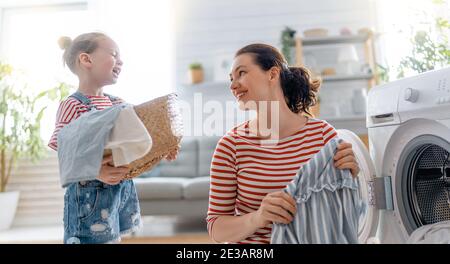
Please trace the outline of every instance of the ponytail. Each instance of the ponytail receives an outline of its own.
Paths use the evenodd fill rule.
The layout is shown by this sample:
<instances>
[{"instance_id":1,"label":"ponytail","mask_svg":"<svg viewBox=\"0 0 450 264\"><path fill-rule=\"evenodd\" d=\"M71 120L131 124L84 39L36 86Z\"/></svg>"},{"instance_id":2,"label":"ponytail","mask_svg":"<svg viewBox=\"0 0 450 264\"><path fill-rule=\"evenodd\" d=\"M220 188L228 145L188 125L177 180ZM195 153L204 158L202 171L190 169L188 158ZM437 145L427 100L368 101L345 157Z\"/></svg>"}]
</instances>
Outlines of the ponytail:
<instances>
[{"instance_id":1,"label":"ponytail","mask_svg":"<svg viewBox=\"0 0 450 264\"><path fill-rule=\"evenodd\" d=\"M312 79L311 74L309 70L303 67L289 67L283 64L280 75L281 85L285 98L287 104L291 111L295 113L304 112L310 114L308 110L312 106L316 104L317 100L316 94L322 82L318 79Z\"/></svg>"}]
</instances>

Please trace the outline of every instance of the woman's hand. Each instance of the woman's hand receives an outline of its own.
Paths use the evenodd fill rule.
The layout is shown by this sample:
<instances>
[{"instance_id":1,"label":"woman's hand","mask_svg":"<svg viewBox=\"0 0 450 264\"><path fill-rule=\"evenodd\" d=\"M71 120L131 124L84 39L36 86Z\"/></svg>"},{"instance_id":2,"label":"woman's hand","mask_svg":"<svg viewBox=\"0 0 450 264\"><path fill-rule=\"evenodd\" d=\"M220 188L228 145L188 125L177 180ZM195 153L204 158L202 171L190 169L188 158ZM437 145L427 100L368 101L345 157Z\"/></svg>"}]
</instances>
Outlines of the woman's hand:
<instances>
[{"instance_id":1,"label":"woman's hand","mask_svg":"<svg viewBox=\"0 0 450 264\"><path fill-rule=\"evenodd\" d=\"M171 152L166 156L166 160L171 161L175 160L176 159L179 152L179 147L177 148Z\"/></svg>"},{"instance_id":2,"label":"woman's hand","mask_svg":"<svg viewBox=\"0 0 450 264\"><path fill-rule=\"evenodd\" d=\"M353 151L351 143L348 143L344 141L342 143L338 145L336 155L335 153L334 159L335 163L334 164L336 168L341 169L350 169L351 173L354 178L357 177L358 174L360 170Z\"/></svg>"},{"instance_id":3,"label":"woman's hand","mask_svg":"<svg viewBox=\"0 0 450 264\"><path fill-rule=\"evenodd\" d=\"M104 183L111 185L115 185L121 182L129 170L129 168L124 166L119 167L115 167L111 165L108 164L113 161L113 159L111 155L103 158L102 164L99 175L97 177L98 180Z\"/></svg>"},{"instance_id":4,"label":"woman's hand","mask_svg":"<svg viewBox=\"0 0 450 264\"><path fill-rule=\"evenodd\" d=\"M260 206L258 210L254 212L252 219L253 223L259 228L262 228L273 222L274 223L282 223L287 224L293 221L294 216L296 212L296 203L294 199L288 194L282 191L278 191L267 194L262 201Z\"/></svg>"}]
</instances>

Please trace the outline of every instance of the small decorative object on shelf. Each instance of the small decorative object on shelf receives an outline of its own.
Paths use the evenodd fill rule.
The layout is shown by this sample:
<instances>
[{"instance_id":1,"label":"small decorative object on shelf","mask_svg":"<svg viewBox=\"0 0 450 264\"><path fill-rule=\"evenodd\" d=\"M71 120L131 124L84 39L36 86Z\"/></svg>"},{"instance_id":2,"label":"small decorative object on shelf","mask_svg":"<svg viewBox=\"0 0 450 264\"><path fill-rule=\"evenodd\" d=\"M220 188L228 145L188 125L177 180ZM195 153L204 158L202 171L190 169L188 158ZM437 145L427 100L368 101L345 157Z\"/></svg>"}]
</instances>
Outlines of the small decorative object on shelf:
<instances>
[{"instance_id":1,"label":"small decorative object on shelf","mask_svg":"<svg viewBox=\"0 0 450 264\"><path fill-rule=\"evenodd\" d=\"M202 65L200 63L196 62L197 63L191 63L189 66L189 73L190 80L192 84L197 84L203 82L204 78L203 69Z\"/></svg>"},{"instance_id":2,"label":"small decorative object on shelf","mask_svg":"<svg viewBox=\"0 0 450 264\"><path fill-rule=\"evenodd\" d=\"M328 34L328 30L323 28L313 28L315 29L310 29L303 31L303 35L306 37L326 37Z\"/></svg>"},{"instance_id":3,"label":"small decorative object on shelf","mask_svg":"<svg viewBox=\"0 0 450 264\"><path fill-rule=\"evenodd\" d=\"M289 27L285 27L281 34L281 42L282 48L281 50L289 65L293 65L295 58L295 33L297 32Z\"/></svg>"},{"instance_id":4,"label":"small decorative object on shelf","mask_svg":"<svg viewBox=\"0 0 450 264\"><path fill-rule=\"evenodd\" d=\"M321 72L322 76L325 76L336 75L336 70L334 68L328 67L326 68L324 68Z\"/></svg>"},{"instance_id":5,"label":"small decorative object on shelf","mask_svg":"<svg viewBox=\"0 0 450 264\"><path fill-rule=\"evenodd\" d=\"M355 74L354 69L353 71L354 66L358 61L359 60L356 49L354 45L347 45L342 47L339 51L338 56L338 62L342 68L341 67L339 73L342 75L350 75Z\"/></svg>"},{"instance_id":6,"label":"small decorative object on shelf","mask_svg":"<svg viewBox=\"0 0 450 264\"><path fill-rule=\"evenodd\" d=\"M373 34L373 30L369 28L361 28L358 30L358 34L361 35L371 35Z\"/></svg>"},{"instance_id":7,"label":"small decorative object on shelf","mask_svg":"<svg viewBox=\"0 0 450 264\"><path fill-rule=\"evenodd\" d=\"M343 36L348 36L352 35L352 31L347 27L345 27L340 30L340 35Z\"/></svg>"}]
</instances>

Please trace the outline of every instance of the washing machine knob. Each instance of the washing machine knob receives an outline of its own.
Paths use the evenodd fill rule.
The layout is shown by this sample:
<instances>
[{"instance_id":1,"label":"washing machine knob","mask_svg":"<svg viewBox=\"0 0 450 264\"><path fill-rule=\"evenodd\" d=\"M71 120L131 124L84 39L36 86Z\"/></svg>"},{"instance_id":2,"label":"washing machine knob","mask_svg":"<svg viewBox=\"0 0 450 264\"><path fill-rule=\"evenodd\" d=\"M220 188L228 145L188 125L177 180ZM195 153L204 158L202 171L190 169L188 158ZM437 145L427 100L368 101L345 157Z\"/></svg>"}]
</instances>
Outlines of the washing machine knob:
<instances>
[{"instance_id":1,"label":"washing machine knob","mask_svg":"<svg viewBox=\"0 0 450 264\"><path fill-rule=\"evenodd\" d=\"M413 103L417 101L419 96L419 91L415 89L411 88L408 88L405 90L404 97L405 100Z\"/></svg>"}]
</instances>

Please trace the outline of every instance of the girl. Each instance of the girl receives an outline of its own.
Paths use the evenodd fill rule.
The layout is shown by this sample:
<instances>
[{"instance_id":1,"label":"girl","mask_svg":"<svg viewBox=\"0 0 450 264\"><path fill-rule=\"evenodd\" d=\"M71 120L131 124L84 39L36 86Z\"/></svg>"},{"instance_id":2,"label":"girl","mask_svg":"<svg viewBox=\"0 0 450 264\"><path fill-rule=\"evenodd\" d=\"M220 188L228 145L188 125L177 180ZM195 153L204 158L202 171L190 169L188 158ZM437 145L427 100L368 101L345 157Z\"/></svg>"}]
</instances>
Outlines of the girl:
<instances>
[{"instance_id":1,"label":"girl","mask_svg":"<svg viewBox=\"0 0 450 264\"><path fill-rule=\"evenodd\" d=\"M212 160L209 205L207 219L209 236L217 242L258 243L270 243L272 222L290 224L296 211L296 204L293 198L281 190L295 177L299 169L303 165L329 141L337 135L335 129L325 121L306 117L303 113L308 113L308 108L315 103L315 95L320 85L320 81L311 79L309 72L304 67L288 67L286 61L280 52L272 46L261 44L253 44L242 48L236 53L230 77L232 93L246 110L255 110L257 114L255 119L245 122L231 130L219 140ZM335 166L340 169L350 169L354 177L360 172L349 143L341 143L335 156ZM279 123L278 131L263 130L264 124L273 124ZM279 113L277 120L272 119L272 110ZM263 102L277 102L263 108ZM277 142L269 145L265 142Z\"/></svg>"},{"instance_id":2,"label":"girl","mask_svg":"<svg viewBox=\"0 0 450 264\"><path fill-rule=\"evenodd\" d=\"M64 220L64 243L107 243L120 241L120 235L135 231L141 224L140 212L138 199L133 181L123 179L128 170L128 167L114 167L109 165L112 160L111 156L104 158L97 180L73 183L68 186L65 193ZM60 104L57 114L55 130L48 144L50 148L57 150L57 134L63 127L93 108L100 110L125 102L122 99L103 93L103 87L117 82L123 64L117 44L109 37L102 33L93 32L80 35L73 40L67 37L60 38L59 45L64 50L63 61L79 79L79 86L77 92L70 96ZM172 153L166 158L170 160L175 159L177 153Z\"/></svg>"}]
</instances>

